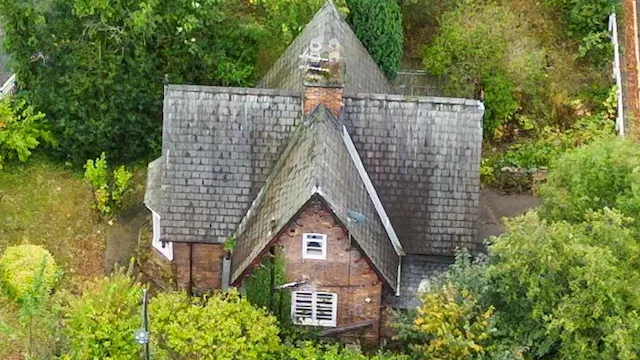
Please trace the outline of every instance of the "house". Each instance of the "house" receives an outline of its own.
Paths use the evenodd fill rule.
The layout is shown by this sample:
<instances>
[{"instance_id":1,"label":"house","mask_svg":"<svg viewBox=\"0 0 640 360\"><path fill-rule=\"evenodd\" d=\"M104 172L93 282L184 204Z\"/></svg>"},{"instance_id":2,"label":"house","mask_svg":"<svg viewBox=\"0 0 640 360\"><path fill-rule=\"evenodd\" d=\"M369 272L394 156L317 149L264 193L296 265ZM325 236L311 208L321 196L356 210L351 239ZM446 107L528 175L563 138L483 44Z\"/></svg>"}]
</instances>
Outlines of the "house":
<instances>
[{"instance_id":1,"label":"house","mask_svg":"<svg viewBox=\"0 0 640 360\"><path fill-rule=\"evenodd\" d=\"M279 253L284 259L287 287L292 293L291 312L294 323L346 330L360 327L359 336L375 342L380 337L382 307L406 308L415 305L415 294L428 277L443 270L452 262L457 248L475 249L479 199L483 104L475 100L395 95L392 87L331 2L327 2L264 77L258 88L241 88L169 85L165 89L162 157L151 163L145 202L153 214L153 246L174 264L177 286L194 292L231 286L240 287L265 258ZM235 238L236 245L229 256L225 250L225 240Z\"/></svg>"},{"instance_id":2,"label":"house","mask_svg":"<svg viewBox=\"0 0 640 360\"><path fill-rule=\"evenodd\" d=\"M15 93L15 77L8 68L8 61L9 59L7 55L3 50L2 45L4 38L4 33L1 27L0 29L0 98L7 94Z\"/></svg>"}]
</instances>

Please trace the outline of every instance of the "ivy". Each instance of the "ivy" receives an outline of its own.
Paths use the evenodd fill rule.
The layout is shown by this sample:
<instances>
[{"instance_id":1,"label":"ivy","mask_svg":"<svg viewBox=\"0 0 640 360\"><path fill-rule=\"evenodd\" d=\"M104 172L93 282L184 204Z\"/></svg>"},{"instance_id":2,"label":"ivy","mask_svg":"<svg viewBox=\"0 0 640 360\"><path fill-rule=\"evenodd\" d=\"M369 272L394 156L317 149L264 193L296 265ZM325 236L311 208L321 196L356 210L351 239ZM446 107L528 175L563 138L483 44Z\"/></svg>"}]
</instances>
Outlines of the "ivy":
<instances>
[{"instance_id":1,"label":"ivy","mask_svg":"<svg viewBox=\"0 0 640 360\"><path fill-rule=\"evenodd\" d=\"M289 322L290 318L291 295L288 289L273 289L271 286L271 275L273 272L274 278L274 285L278 286L286 283L285 272L285 259L281 251L275 250L275 255L270 254L264 257L260 264L254 268L250 275L244 282L244 288L248 301L255 306L267 309L276 316L281 323L285 324Z\"/></svg>"}]
</instances>

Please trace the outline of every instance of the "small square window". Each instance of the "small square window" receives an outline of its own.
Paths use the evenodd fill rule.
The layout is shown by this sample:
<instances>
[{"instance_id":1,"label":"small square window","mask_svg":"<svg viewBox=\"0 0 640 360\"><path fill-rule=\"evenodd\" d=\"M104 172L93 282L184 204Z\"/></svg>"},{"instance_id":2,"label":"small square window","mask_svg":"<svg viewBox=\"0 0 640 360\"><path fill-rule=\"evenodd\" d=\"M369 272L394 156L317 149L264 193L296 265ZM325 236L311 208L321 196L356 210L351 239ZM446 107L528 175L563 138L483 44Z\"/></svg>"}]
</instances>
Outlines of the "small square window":
<instances>
[{"instance_id":1,"label":"small square window","mask_svg":"<svg viewBox=\"0 0 640 360\"><path fill-rule=\"evenodd\" d=\"M322 260L326 259L326 235L322 234L303 234L302 259L318 259Z\"/></svg>"}]
</instances>

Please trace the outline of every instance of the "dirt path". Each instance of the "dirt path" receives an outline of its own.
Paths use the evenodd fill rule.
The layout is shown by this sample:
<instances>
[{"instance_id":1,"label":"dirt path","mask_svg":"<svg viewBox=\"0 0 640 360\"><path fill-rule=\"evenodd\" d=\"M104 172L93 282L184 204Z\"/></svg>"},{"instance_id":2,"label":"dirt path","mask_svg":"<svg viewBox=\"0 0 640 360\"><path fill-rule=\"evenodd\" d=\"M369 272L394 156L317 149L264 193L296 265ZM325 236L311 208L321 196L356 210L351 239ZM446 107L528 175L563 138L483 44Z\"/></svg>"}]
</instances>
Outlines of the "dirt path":
<instances>
[{"instance_id":1,"label":"dirt path","mask_svg":"<svg viewBox=\"0 0 640 360\"><path fill-rule=\"evenodd\" d=\"M104 258L104 268L107 273L111 272L114 268L116 264L120 266L128 266L130 260L134 255L138 242L140 229L148 220L149 216L149 212L143 204L139 204L121 213L110 228L107 234L105 255Z\"/></svg>"}]
</instances>

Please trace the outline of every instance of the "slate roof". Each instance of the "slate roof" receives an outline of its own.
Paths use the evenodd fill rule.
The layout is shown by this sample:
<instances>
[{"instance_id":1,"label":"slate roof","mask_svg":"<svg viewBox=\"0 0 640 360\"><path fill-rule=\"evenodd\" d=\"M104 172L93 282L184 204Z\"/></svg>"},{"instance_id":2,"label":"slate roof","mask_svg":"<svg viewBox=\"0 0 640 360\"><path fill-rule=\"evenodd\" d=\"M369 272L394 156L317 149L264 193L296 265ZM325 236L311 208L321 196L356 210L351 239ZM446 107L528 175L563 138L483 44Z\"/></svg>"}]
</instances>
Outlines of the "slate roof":
<instances>
[{"instance_id":1,"label":"slate roof","mask_svg":"<svg viewBox=\"0 0 640 360\"><path fill-rule=\"evenodd\" d=\"M374 202L357 167L359 159L355 153L350 153L348 146L350 141L349 136L343 126L324 106L319 105L296 131L278 163L238 229L237 236L237 245L233 252L231 281L235 282L255 259L263 252L270 241L283 229L312 197L319 196L326 202L335 215L347 229L359 247L371 261L387 283L395 290L397 282L399 257L394 248L376 209ZM347 212L351 210L363 214L367 220L362 223L348 222Z\"/></svg>"},{"instance_id":2,"label":"slate roof","mask_svg":"<svg viewBox=\"0 0 640 360\"><path fill-rule=\"evenodd\" d=\"M421 291L426 291L425 286L432 280L445 272L448 268L456 259L452 257L439 257L419 255L409 255L402 257L400 288L399 296L387 296L386 299L393 308L400 309L413 309L419 306L421 302L419 298Z\"/></svg>"},{"instance_id":3,"label":"slate roof","mask_svg":"<svg viewBox=\"0 0 640 360\"><path fill-rule=\"evenodd\" d=\"M221 242L234 233L285 147L290 133L302 117L300 96L280 90L168 85L165 90L163 136L163 162L161 208L161 239L176 242Z\"/></svg>"},{"instance_id":4,"label":"slate roof","mask_svg":"<svg viewBox=\"0 0 640 360\"><path fill-rule=\"evenodd\" d=\"M346 61L346 75L344 90L346 94L365 93L394 93L393 87L368 53L365 48L331 2L327 1L305 28L296 38L263 78L259 87L284 89L300 93L304 90L303 82L304 78L304 70L299 68L300 62L299 56L303 54L312 40L319 38L326 42L332 39L337 39L340 44L341 57Z\"/></svg>"},{"instance_id":5,"label":"slate roof","mask_svg":"<svg viewBox=\"0 0 640 360\"><path fill-rule=\"evenodd\" d=\"M165 90L161 187L160 193L161 239L176 242L221 242L235 232L287 146L296 126L302 119L303 78L297 67L301 41L307 41L315 33L306 29L265 78L263 85L270 87L280 86L288 90L169 85ZM377 69L369 70L370 57L366 56L353 64L347 56L346 85L343 110L340 121L344 123L373 185L406 253L432 255L453 256L457 247L475 248L479 195L483 105L476 100L358 93L353 91L383 91L388 83L379 81ZM353 35L350 31L340 30L346 25L329 2L314 18L309 29L320 28L347 38ZM341 40L342 53L363 50L360 44Z\"/></svg>"},{"instance_id":6,"label":"slate roof","mask_svg":"<svg viewBox=\"0 0 640 360\"><path fill-rule=\"evenodd\" d=\"M480 186L479 170L481 155L483 105L479 101L449 98L390 95L359 94L345 97L344 122L350 133L367 170L405 250L408 254L455 255L456 247L475 248L475 238L477 223Z\"/></svg>"}]
</instances>

